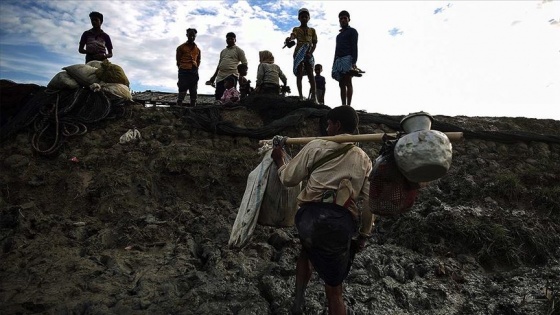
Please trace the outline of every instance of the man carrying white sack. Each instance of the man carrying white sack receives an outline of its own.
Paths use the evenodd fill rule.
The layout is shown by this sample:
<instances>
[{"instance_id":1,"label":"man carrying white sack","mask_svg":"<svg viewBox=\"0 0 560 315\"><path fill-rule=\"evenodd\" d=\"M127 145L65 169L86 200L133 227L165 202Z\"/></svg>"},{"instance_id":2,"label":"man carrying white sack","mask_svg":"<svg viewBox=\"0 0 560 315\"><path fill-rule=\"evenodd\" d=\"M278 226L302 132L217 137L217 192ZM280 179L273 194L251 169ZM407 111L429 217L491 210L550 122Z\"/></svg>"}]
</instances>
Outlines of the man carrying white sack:
<instances>
[{"instance_id":1,"label":"man carrying white sack","mask_svg":"<svg viewBox=\"0 0 560 315\"><path fill-rule=\"evenodd\" d=\"M325 284L325 290L328 302L329 314L353 314L352 310L344 304L342 283L349 273L355 253L362 250L371 232L373 217L368 209L360 210L357 205L358 200L363 199L364 204L368 205L369 184L368 177L372 169L371 160L363 150L350 143L338 143L327 140L317 139L308 143L288 164L284 164L282 145L273 147L272 157L279 168L278 173L281 181L286 187L295 186L307 178L307 184L298 196L298 211L295 218L296 225L302 246L296 268L296 297L291 311L295 314L302 314L305 302L305 290L314 268ZM358 117L354 109L348 106L340 106L330 110L327 114L327 132L329 136L351 134L356 131L358 124Z\"/></svg>"}]
</instances>

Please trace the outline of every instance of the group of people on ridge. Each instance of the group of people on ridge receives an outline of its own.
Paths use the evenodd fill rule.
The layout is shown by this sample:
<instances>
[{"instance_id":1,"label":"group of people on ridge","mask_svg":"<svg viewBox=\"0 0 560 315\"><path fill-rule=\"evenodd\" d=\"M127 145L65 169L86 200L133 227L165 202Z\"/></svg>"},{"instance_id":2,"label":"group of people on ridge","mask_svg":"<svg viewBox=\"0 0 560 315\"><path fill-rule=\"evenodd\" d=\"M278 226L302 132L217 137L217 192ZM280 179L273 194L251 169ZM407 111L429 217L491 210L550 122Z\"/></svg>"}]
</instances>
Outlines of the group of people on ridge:
<instances>
[{"instance_id":1,"label":"group of people on ridge","mask_svg":"<svg viewBox=\"0 0 560 315\"><path fill-rule=\"evenodd\" d=\"M302 314L305 309L305 291L314 269L323 281L328 304L328 314L334 315L353 314L352 308L344 304L342 284L350 270L355 254L363 249L373 227L373 216L368 209L362 209L358 204L367 204L369 196L369 176L372 170L371 160L362 149L350 143L337 143L329 140L317 139L306 144L295 157L288 162L281 144L274 146L271 155L278 168L279 179L286 186L294 186L306 181L297 199L299 208L295 218L295 222L301 244L301 249L296 266L295 300L291 309L292 314ZM361 75L362 71L356 67L358 32L349 26L350 14L346 11L341 11L338 16L341 28L336 40L335 58L332 69L332 77L339 82L342 105L331 109L327 114L327 134L331 136L356 133L359 121L356 111L350 106L353 94L352 77ZM223 104L233 103L251 93L250 81L246 79L248 67L244 51L236 45L236 35L231 32L226 35L227 47L221 51L218 66L207 84L215 86L215 98ZM298 96L302 97L301 81L304 74L310 78L310 99L323 101L325 86L324 77L320 76L322 66L314 63L313 53L317 44L316 30L307 26L309 11L303 7L298 13L299 27L294 27L286 42L298 40L293 56L294 62L293 72L297 76ZM201 52L195 42L197 30L189 27L186 32L187 40L176 49L179 93L177 103L181 105L188 91L190 98L190 106L196 106ZM101 30L103 15L97 12L91 12L90 17L93 28L83 33L80 42L79 52L86 55L86 61L111 59L113 47L109 36ZM279 66L275 64L273 54L267 50L259 52L259 65L255 90L260 93L279 94L279 81L286 85L288 80ZM234 88L239 80L240 93Z\"/></svg>"},{"instance_id":2,"label":"group of people on ridge","mask_svg":"<svg viewBox=\"0 0 560 315\"><path fill-rule=\"evenodd\" d=\"M278 65L274 64L274 55L268 50L260 51L256 85L254 89L250 86L251 82L246 77L248 69L245 53L236 43L236 34L230 31L226 36L226 47L220 53L218 64L214 73L206 83L215 87L215 100L222 104L233 104L251 93L279 94L281 90L280 82L287 87L287 78ZM314 28L307 26L310 19L309 9L301 8L298 12L299 26L293 28L290 36L286 38L286 43L295 42L295 47L293 55L293 72L296 77L297 88L300 99L304 99L302 88L302 82L303 76L308 76L310 85L309 99L316 103L323 104L326 87L325 79L321 74L323 70L322 65L315 63L313 54L317 47L317 33ZM331 77L339 82L341 105L351 105L353 93L352 76L361 76L362 71L356 67L358 55L358 32L349 25L350 19L350 14L343 10L339 14L340 31L336 38L335 58L333 63ZM186 30L187 41L176 48L176 64L178 68L178 92L177 104L182 106L187 93L190 98L189 106L196 106L200 64L201 60L201 51L195 42L197 31L194 27ZM82 34L79 45L79 52L86 55L86 63L93 60L104 60L113 57L113 47L110 36L101 29L103 21L103 15L98 12L91 12L89 16L93 27ZM239 82L239 90L236 89Z\"/></svg>"}]
</instances>

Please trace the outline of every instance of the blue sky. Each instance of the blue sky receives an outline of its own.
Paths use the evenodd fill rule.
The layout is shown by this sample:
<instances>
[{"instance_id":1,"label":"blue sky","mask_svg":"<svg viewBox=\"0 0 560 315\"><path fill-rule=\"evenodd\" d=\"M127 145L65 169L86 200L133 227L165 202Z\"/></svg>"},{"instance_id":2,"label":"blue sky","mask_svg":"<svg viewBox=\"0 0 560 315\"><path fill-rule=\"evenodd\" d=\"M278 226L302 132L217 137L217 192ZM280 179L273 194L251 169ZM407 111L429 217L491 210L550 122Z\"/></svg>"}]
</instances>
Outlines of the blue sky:
<instances>
[{"instance_id":1,"label":"blue sky","mask_svg":"<svg viewBox=\"0 0 560 315\"><path fill-rule=\"evenodd\" d=\"M255 84L259 50L271 50L277 63L287 75L293 94L297 94L295 77L292 73L292 49L282 49L284 39L297 24L297 10L305 6L312 13L309 25L317 30L319 40L315 56L316 62L322 64L327 81L326 104L332 106L340 105L338 84L330 76L338 25L338 12L345 9L351 13L350 24L360 33L358 66L367 72L360 78L355 78L353 107L371 112L398 116L424 110L432 115L499 116L560 119L560 1L513 1L154 1L2 0L0 4L0 78L22 83L46 84L63 67L84 62L84 55L78 54L78 43L82 32L92 27L87 14L93 10L104 14L103 29L111 36L114 46L114 56L110 61L123 67L134 91L154 90L168 92L176 92L177 71L174 58L176 47L186 40L185 29L193 26L198 29L197 43L202 51L199 93L210 94L214 91L203 83L214 73L220 51L225 47L225 34L230 31L237 33L237 44L246 52L249 63L249 79ZM304 78L304 96L309 86Z\"/></svg>"}]
</instances>

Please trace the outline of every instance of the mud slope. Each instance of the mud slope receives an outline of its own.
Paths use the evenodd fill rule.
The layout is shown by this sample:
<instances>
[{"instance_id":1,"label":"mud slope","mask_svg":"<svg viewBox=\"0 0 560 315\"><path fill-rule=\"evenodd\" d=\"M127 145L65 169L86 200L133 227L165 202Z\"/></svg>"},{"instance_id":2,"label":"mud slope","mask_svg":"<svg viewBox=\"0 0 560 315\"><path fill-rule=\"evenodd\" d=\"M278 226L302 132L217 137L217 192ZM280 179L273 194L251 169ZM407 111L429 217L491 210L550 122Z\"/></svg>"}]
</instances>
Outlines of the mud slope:
<instances>
[{"instance_id":1,"label":"mud slope","mask_svg":"<svg viewBox=\"0 0 560 315\"><path fill-rule=\"evenodd\" d=\"M217 109L213 106L197 107L184 117L182 109L145 107L127 104L125 115L90 124L86 135L72 137L52 156L39 155L30 145L31 130L24 128L0 146L0 314L289 314L293 293L298 240L295 229L258 226L249 245L242 249L228 249L227 242L245 187L247 176L259 163L257 131L276 126L273 122L290 115L292 109L306 104L283 105L284 112L258 98L235 109ZM464 140L453 144L453 161L449 174L425 187L411 212L397 217L378 218L375 233L364 252L358 254L345 287L345 299L360 314L559 314L560 264L560 143L557 139L560 121L496 117L455 117L435 116L434 128L470 131ZM362 113L361 133L394 132L401 117ZM320 135L321 112L309 115L277 133L293 137ZM307 314L321 314L326 307L322 285L315 273L308 289ZM135 126L143 139L120 145L118 139ZM374 160L381 145L369 143L362 146ZM228 130L249 130L243 135L226 134ZM203 116L215 123L201 123ZM301 148L293 145L292 155Z\"/></svg>"}]
</instances>

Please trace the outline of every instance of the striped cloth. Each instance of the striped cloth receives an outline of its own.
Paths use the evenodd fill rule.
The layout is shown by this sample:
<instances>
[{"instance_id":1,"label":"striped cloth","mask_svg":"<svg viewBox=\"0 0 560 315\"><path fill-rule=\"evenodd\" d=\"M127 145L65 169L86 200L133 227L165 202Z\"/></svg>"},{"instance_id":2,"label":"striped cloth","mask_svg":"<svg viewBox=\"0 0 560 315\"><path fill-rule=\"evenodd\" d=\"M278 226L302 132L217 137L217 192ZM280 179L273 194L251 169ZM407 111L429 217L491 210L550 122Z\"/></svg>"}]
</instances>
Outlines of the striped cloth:
<instances>
[{"instance_id":1,"label":"striped cloth","mask_svg":"<svg viewBox=\"0 0 560 315\"><path fill-rule=\"evenodd\" d=\"M335 58L332 68L332 78L338 81L340 80L342 76L352 69L352 57L351 55L347 55L347 56Z\"/></svg>"},{"instance_id":2,"label":"striped cloth","mask_svg":"<svg viewBox=\"0 0 560 315\"><path fill-rule=\"evenodd\" d=\"M305 43L302 47L301 47L297 53L294 58L293 71L294 75L298 76L298 68L301 62L307 61L310 64L312 69L314 68L314 57L312 56L306 60L305 61L306 55L306 53L310 47L310 44ZM305 71L302 72L305 74Z\"/></svg>"}]
</instances>

